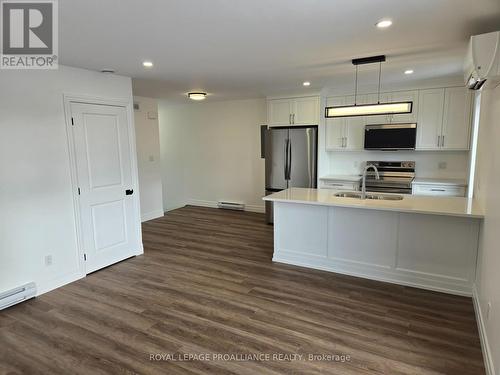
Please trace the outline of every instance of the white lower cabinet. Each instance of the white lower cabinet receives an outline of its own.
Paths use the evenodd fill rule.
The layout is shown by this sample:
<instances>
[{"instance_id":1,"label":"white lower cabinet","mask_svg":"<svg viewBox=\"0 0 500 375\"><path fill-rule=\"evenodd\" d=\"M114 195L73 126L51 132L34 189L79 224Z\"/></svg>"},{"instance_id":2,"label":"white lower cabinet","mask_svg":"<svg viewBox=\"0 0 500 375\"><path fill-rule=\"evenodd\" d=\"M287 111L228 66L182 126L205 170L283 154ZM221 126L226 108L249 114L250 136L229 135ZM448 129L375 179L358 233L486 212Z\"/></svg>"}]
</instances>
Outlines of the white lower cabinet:
<instances>
[{"instance_id":1,"label":"white lower cabinet","mask_svg":"<svg viewBox=\"0 0 500 375\"><path fill-rule=\"evenodd\" d=\"M450 185L428 184L423 184L413 183L412 188L412 195L418 195L431 196L464 197L467 189L463 186Z\"/></svg>"},{"instance_id":2,"label":"white lower cabinet","mask_svg":"<svg viewBox=\"0 0 500 375\"><path fill-rule=\"evenodd\" d=\"M475 274L480 220L475 218L420 214L367 209L279 202L274 202L275 217L274 226L275 239L273 261L285 263L400 284L463 295L471 295Z\"/></svg>"},{"instance_id":3,"label":"white lower cabinet","mask_svg":"<svg viewBox=\"0 0 500 375\"><path fill-rule=\"evenodd\" d=\"M359 181L357 182L350 181L346 181L328 180L320 179L320 188L333 189L345 191L358 191L360 185Z\"/></svg>"}]
</instances>

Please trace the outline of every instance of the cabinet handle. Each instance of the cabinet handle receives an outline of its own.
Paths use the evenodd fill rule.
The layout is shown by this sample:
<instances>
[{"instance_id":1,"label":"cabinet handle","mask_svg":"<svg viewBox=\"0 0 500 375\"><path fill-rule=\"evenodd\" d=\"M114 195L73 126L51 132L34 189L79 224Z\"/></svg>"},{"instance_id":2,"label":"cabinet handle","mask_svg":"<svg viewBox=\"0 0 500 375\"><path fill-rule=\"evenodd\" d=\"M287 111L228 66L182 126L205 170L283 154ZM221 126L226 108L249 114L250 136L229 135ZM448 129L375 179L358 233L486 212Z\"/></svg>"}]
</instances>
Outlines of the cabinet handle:
<instances>
[{"instance_id":1,"label":"cabinet handle","mask_svg":"<svg viewBox=\"0 0 500 375\"><path fill-rule=\"evenodd\" d=\"M289 117L289 124L292 124L292 115L290 112Z\"/></svg>"},{"instance_id":2,"label":"cabinet handle","mask_svg":"<svg viewBox=\"0 0 500 375\"><path fill-rule=\"evenodd\" d=\"M446 146L445 145L445 135L442 135L441 144L442 147Z\"/></svg>"},{"instance_id":3,"label":"cabinet handle","mask_svg":"<svg viewBox=\"0 0 500 375\"><path fill-rule=\"evenodd\" d=\"M433 188L429 190L434 191L444 192L447 191L445 189L441 189Z\"/></svg>"},{"instance_id":4,"label":"cabinet handle","mask_svg":"<svg viewBox=\"0 0 500 375\"><path fill-rule=\"evenodd\" d=\"M292 117L292 124L295 124L295 114L293 114Z\"/></svg>"},{"instance_id":5,"label":"cabinet handle","mask_svg":"<svg viewBox=\"0 0 500 375\"><path fill-rule=\"evenodd\" d=\"M440 141L441 137L439 134L437 137L437 147L440 147Z\"/></svg>"}]
</instances>

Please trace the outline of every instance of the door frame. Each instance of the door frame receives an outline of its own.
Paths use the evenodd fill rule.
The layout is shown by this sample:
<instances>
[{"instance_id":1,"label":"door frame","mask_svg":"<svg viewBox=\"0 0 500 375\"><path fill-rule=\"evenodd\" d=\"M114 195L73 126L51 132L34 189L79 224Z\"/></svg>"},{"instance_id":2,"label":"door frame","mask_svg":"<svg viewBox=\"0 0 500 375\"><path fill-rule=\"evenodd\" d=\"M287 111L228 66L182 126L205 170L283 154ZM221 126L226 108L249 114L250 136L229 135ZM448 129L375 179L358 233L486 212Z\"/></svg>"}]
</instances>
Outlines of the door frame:
<instances>
[{"instance_id":1,"label":"door frame","mask_svg":"<svg viewBox=\"0 0 500 375\"><path fill-rule=\"evenodd\" d=\"M136 251L135 256L140 255L144 253L142 238L140 211L140 195L138 179L138 168L136 148L136 140L132 100L125 98L118 98L100 97L80 94L64 93L63 98L68 152L73 203L75 224L75 232L78 257L78 267L81 278L87 276L86 264L84 259L83 238L78 187L77 166L75 144L73 136L72 122L71 103L76 103L122 107L126 108L127 123L129 135L129 147L131 163L132 187L137 194L133 194L134 204L134 214L137 226L137 237L139 241L139 247Z\"/></svg>"}]
</instances>

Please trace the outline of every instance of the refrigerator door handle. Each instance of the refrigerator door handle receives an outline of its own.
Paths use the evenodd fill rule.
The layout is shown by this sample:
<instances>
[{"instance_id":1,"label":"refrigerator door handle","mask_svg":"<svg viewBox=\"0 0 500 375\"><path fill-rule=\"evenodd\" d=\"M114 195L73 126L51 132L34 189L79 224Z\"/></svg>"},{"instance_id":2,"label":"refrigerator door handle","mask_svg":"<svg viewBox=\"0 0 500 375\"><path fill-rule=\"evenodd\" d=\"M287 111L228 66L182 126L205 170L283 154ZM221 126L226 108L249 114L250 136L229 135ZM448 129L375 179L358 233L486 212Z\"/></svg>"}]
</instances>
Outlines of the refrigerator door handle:
<instances>
[{"instance_id":1,"label":"refrigerator door handle","mask_svg":"<svg viewBox=\"0 0 500 375\"><path fill-rule=\"evenodd\" d=\"M287 178L288 160L288 139L285 139L284 146L284 179L286 180L289 178Z\"/></svg>"},{"instance_id":2,"label":"refrigerator door handle","mask_svg":"<svg viewBox=\"0 0 500 375\"><path fill-rule=\"evenodd\" d=\"M287 164L288 166L287 179L290 180L291 178L291 173L292 155L292 151L291 142L292 141L288 140L288 160Z\"/></svg>"}]
</instances>

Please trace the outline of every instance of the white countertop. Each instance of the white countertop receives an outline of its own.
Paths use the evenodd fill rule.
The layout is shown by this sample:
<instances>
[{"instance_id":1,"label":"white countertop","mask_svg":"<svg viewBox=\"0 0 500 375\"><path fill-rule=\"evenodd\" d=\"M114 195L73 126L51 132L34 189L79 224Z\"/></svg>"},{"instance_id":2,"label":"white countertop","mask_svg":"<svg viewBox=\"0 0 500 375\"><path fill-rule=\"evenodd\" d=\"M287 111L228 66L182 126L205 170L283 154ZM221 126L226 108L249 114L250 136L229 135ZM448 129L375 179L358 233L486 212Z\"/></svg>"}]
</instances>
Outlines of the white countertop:
<instances>
[{"instance_id":1,"label":"white countertop","mask_svg":"<svg viewBox=\"0 0 500 375\"><path fill-rule=\"evenodd\" d=\"M419 177L415 177L415 178L412 183L414 184L433 185L441 185L458 186L463 187L467 186L467 184L465 180L461 179L439 178L431 178Z\"/></svg>"},{"instance_id":2,"label":"white countertop","mask_svg":"<svg viewBox=\"0 0 500 375\"><path fill-rule=\"evenodd\" d=\"M326 175L319 178L320 180L339 181L355 182L359 182L362 178L362 176L358 175L336 175L330 174L332 175Z\"/></svg>"},{"instance_id":3,"label":"white countertop","mask_svg":"<svg viewBox=\"0 0 500 375\"><path fill-rule=\"evenodd\" d=\"M263 200L270 201L293 203L343 207L363 209L368 209L403 212L474 218L483 218L484 215L476 200L460 197L445 197L423 196L403 195L403 200L396 201L382 200L374 200L364 199L335 197L334 194L339 190L329 189L290 188L264 197Z\"/></svg>"}]
</instances>

